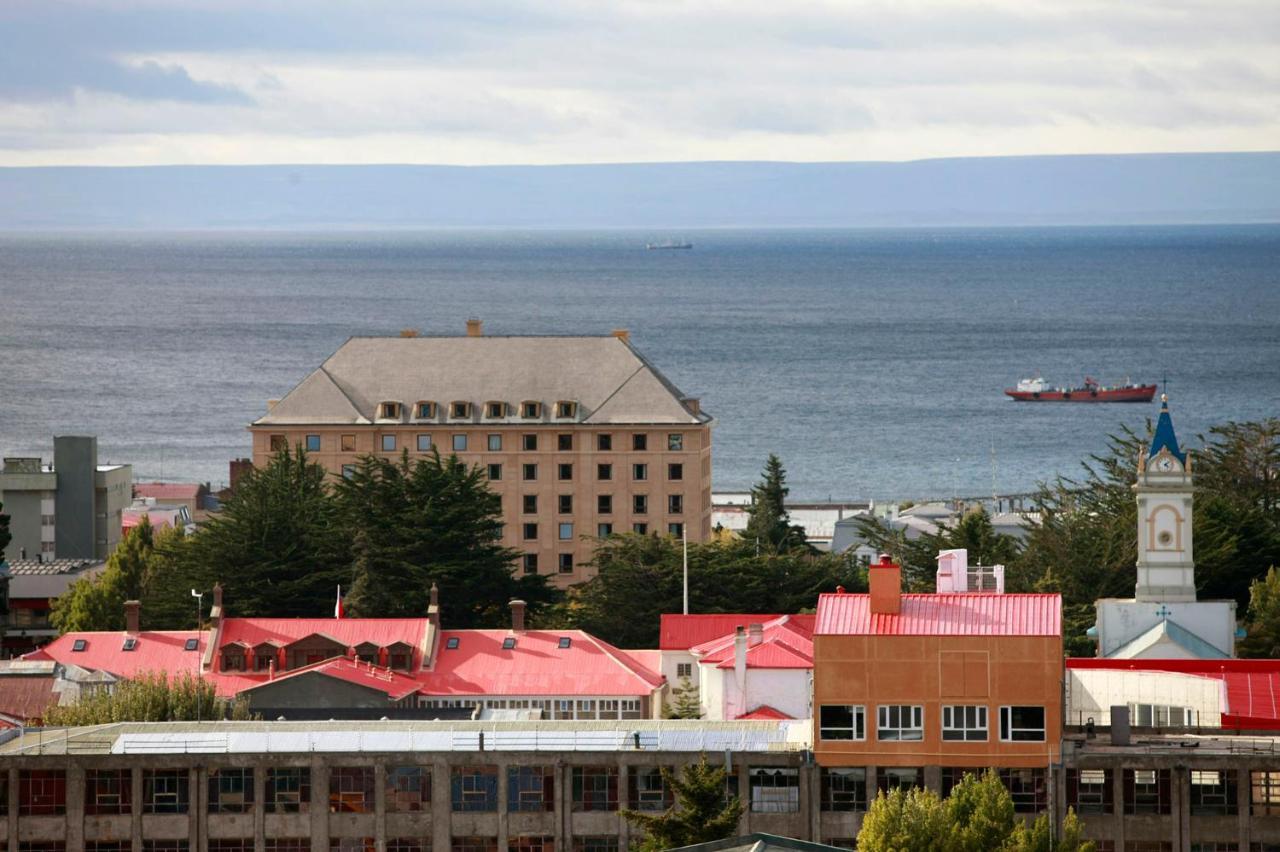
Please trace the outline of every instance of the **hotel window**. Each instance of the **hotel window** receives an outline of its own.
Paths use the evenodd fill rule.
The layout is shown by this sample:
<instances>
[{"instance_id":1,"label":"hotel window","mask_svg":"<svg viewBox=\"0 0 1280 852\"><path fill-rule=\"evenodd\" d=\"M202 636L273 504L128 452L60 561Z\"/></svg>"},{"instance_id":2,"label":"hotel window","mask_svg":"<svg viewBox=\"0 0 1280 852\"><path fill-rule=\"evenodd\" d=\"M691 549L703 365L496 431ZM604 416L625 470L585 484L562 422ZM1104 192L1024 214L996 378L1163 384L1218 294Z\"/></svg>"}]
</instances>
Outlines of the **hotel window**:
<instances>
[{"instance_id":1,"label":"hotel window","mask_svg":"<svg viewBox=\"0 0 1280 852\"><path fill-rule=\"evenodd\" d=\"M495 452L502 450L502 434L489 434L487 437L487 447L488 451Z\"/></svg>"},{"instance_id":2,"label":"hotel window","mask_svg":"<svg viewBox=\"0 0 1280 852\"><path fill-rule=\"evenodd\" d=\"M274 453L288 449L288 443L285 435L279 434L274 434L269 437L270 450Z\"/></svg>"},{"instance_id":3,"label":"hotel window","mask_svg":"<svg viewBox=\"0 0 1280 852\"><path fill-rule=\"evenodd\" d=\"M305 767L280 767L267 769L265 792L265 808L268 813L304 813L308 811L310 800L310 769Z\"/></svg>"},{"instance_id":4,"label":"hotel window","mask_svg":"<svg viewBox=\"0 0 1280 852\"><path fill-rule=\"evenodd\" d=\"M748 773L750 796L750 811L758 813L784 813L797 812L799 808L799 769L787 767L751 768Z\"/></svg>"},{"instance_id":5,"label":"hotel window","mask_svg":"<svg viewBox=\"0 0 1280 852\"><path fill-rule=\"evenodd\" d=\"M317 434L308 434L305 438L305 449L309 452L317 452L321 450L321 436Z\"/></svg>"},{"instance_id":6,"label":"hotel window","mask_svg":"<svg viewBox=\"0 0 1280 852\"><path fill-rule=\"evenodd\" d=\"M573 448L573 437L572 433L561 433L557 435L557 449L560 451L571 451Z\"/></svg>"},{"instance_id":7,"label":"hotel window","mask_svg":"<svg viewBox=\"0 0 1280 852\"><path fill-rule=\"evenodd\" d=\"M522 465L522 478L526 481L533 481L537 479L537 465L532 463L526 463Z\"/></svg>"},{"instance_id":8,"label":"hotel window","mask_svg":"<svg viewBox=\"0 0 1280 852\"><path fill-rule=\"evenodd\" d=\"M432 448L432 437L428 434L418 434L416 437L417 452L430 452Z\"/></svg>"},{"instance_id":9,"label":"hotel window","mask_svg":"<svg viewBox=\"0 0 1280 852\"><path fill-rule=\"evenodd\" d=\"M471 417L472 410L471 403L460 401L451 402L450 411L450 417L456 419L465 419Z\"/></svg>"},{"instance_id":10,"label":"hotel window","mask_svg":"<svg viewBox=\"0 0 1280 852\"><path fill-rule=\"evenodd\" d=\"M574 569L573 559L573 555L569 553L558 554L558 569L559 573L572 573Z\"/></svg>"},{"instance_id":11,"label":"hotel window","mask_svg":"<svg viewBox=\"0 0 1280 852\"><path fill-rule=\"evenodd\" d=\"M612 435L607 433L597 434L597 451L611 451L612 447Z\"/></svg>"},{"instance_id":12,"label":"hotel window","mask_svg":"<svg viewBox=\"0 0 1280 852\"><path fill-rule=\"evenodd\" d=\"M396 436L393 434L385 434L381 436L381 449L385 452L396 451Z\"/></svg>"},{"instance_id":13,"label":"hotel window","mask_svg":"<svg viewBox=\"0 0 1280 852\"><path fill-rule=\"evenodd\" d=\"M923 739L923 707L918 705L882 705L878 707L877 736L878 740L903 740L918 741Z\"/></svg>"},{"instance_id":14,"label":"hotel window","mask_svg":"<svg viewBox=\"0 0 1280 852\"><path fill-rule=\"evenodd\" d=\"M419 766L388 767L386 774L386 809L390 812L419 812L427 810L431 800L431 768Z\"/></svg>"},{"instance_id":15,"label":"hotel window","mask_svg":"<svg viewBox=\"0 0 1280 852\"><path fill-rule=\"evenodd\" d=\"M942 707L942 740L947 741L986 741L988 737L988 708L984 706L964 705L948 705Z\"/></svg>"},{"instance_id":16,"label":"hotel window","mask_svg":"<svg viewBox=\"0 0 1280 852\"><path fill-rule=\"evenodd\" d=\"M493 419L502 418L507 415L507 407L505 402L490 401L486 405L486 417Z\"/></svg>"},{"instance_id":17,"label":"hotel window","mask_svg":"<svg viewBox=\"0 0 1280 852\"><path fill-rule=\"evenodd\" d=\"M668 479L674 481L679 481L683 479L683 464L673 463L668 465Z\"/></svg>"},{"instance_id":18,"label":"hotel window","mask_svg":"<svg viewBox=\"0 0 1280 852\"><path fill-rule=\"evenodd\" d=\"M678 494L668 495L668 514L682 514L683 510L683 496Z\"/></svg>"},{"instance_id":19,"label":"hotel window","mask_svg":"<svg viewBox=\"0 0 1280 852\"><path fill-rule=\"evenodd\" d=\"M1113 812L1113 796L1110 770L1100 769L1067 769L1065 775L1067 804L1079 814L1109 814Z\"/></svg>"},{"instance_id":20,"label":"hotel window","mask_svg":"<svg viewBox=\"0 0 1280 852\"><path fill-rule=\"evenodd\" d=\"M668 451L683 451L683 433L672 433L667 435Z\"/></svg>"},{"instance_id":21,"label":"hotel window","mask_svg":"<svg viewBox=\"0 0 1280 852\"><path fill-rule=\"evenodd\" d=\"M559 540L564 541L572 540L573 536L573 524L570 522L567 522L558 524L558 536Z\"/></svg>"},{"instance_id":22,"label":"hotel window","mask_svg":"<svg viewBox=\"0 0 1280 852\"><path fill-rule=\"evenodd\" d=\"M668 523L668 534L676 538L684 538L684 524L679 522Z\"/></svg>"},{"instance_id":23,"label":"hotel window","mask_svg":"<svg viewBox=\"0 0 1280 852\"><path fill-rule=\"evenodd\" d=\"M597 537L604 538L613 534L613 524L605 522L597 524Z\"/></svg>"},{"instance_id":24,"label":"hotel window","mask_svg":"<svg viewBox=\"0 0 1280 852\"><path fill-rule=\"evenodd\" d=\"M497 768L490 766L454 766L451 771L451 792L452 810L456 812L490 812L497 810L497 789L498 783Z\"/></svg>"},{"instance_id":25,"label":"hotel window","mask_svg":"<svg viewBox=\"0 0 1280 852\"><path fill-rule=\"evenodd\" d=\"M131 798L132 790L131 769L110 769L108 770L87 770L86 777L85 812L91 815L122 815L132 813Z\"/></svg>"},{"instance_id":26,"label":"hotel window","mask_svg":"<svg viewBox=\"0 0 1280 852\"><path fill-rule=\"evenodd\" d=\"M1237 811L1237 789L1234 770L1191 770L1190 775L1190 806L1192 815L1235 815Z\"/></svg>"},{"instance_id":27,"label":"hotel window","mask_svg":"<svg viewBox=\"0 0 1280 852\"><path fill-rule=\"evenodd\" d=\"M633 513L638 514L643 514L647 513L648 504L647 501L647 495L639 494L641 495L633 495Z\"/></svg>"},{"instance_id":28,"label":"hotel window","mask_svg":"<svg viewBox=\"0 0 1280 852\"><path fill-rule=\"evenodd\" d=\"M619 775L615 767L573 767L571 776L573 801L572 808L574 812L605 811L617 811L619 806L618 797Z\"/></svg>"},{"instance_id":29,"label":"hotel window","mask_svg":"<svg viewBox=\"0 0 1280 852\"><path fill-rule=\"evenodd\" d=\"M538 447L538 438L537 434L522 434L522 449L525 451L537 451Z\"/></svg>"},{"instance_id":30,"label":"hotel window","mask_svg":"<svg viewBox=\"0 0 1280 852\"><path fill-rule=\"evenodd\" d=\"M252 768L218 768L210 770L208 778L208 809L210 813L248 813L253 810L254 780Z\"/></svg>"},{"instance_id":31,"label":"hotel window","mask_svg":"<svg viewBox=\"0 0 1280 852\"><path fill-rule=\"evenodd\" d=\"M541 403L536 401L525 401L521 403L521 416L526 419L536 419L541 417Z\"/></svg>"},{"instance_id":32,"label":"hotel window","mask_svg":"<svg viewBox=\"0 0 1280 852\"><path fill-rule=\"evenodd\" d=\"M643 451L647 450L647 433L634 433L632 436L632 441L633 451Z\"/></svg>"},{"instance_id":33,"label":"hotel window","mask_svg":"<svg viewBox=\"0 0 1280 852\"><path fill-rule=\"evenodd\" d=\"M1041 706L1005 706L1000 708L1000 740L1005 741L1045 741L1045 709Z\"/></svg>"},{"instance_id":34,"label":"hotel window","mask_svg":"<svg viewBox=\"0 0 1280 852\"><path fill-rule=\"evenodd\" d=\"M329 787L329 811L336 813L364 813L373 811L375 783L373 767L335 767L330 770Z\"/></svg>"},{"instance_id":35,"label":"hotel window","mask_svg":"<svg viewBox=\"0 0 1280 852\"><path fill-rule=\"evenodd\" d=\"M608 481L612 479L613 468L612 464L603 463L597 465L597 478L601 481Z\"/></svg>"},{"instance_id":36,"label":"hotel window","mask_svg":"<svg viewBox=\"0 0 1280 852\"><path fill-rule=\"evenodd\" d=\"M512 766L508 768L507 789L508 812L540 812L553 810L555 801L554 788L554 769L549 766Z\"/></svg>"},{"instance_id":37,"label":"hotel window","mask_svg":"<svg viewBox=\"0 0 1280 852\"><path fill-rule=\"evenodd\" d=\"M1038 813L1047 810L1048 805L1047 797L1048 779L1046 769L1018 769L1006 768L999 770L999 776L1008 790L1013 801L1015 811L1019 813Z\"/></svg>"},{"instance_id":38,"label":"hotel window","mask_svg":"<svg viewBox=\"0 0 1280 852\"><path fill-rule=\"evenodd\" d=\"M451 841L450 852L498 852L497 838L492 836L452 836Z\"/></svg>"},{"instance_id":39,"label":"hotel window","mask_svg":"<svg viewBox=\"0 0 1280 852\"><path fill-rule=\"evenodd\" d=\"M523 523L523 540L536 540L538 535L538 523Z\"/></svg>"},{"instance_id":40,"label":"hotel window","mask_svg":"<svg viewBox=\"0 0 1280 852\"><path fill-rule=\"evenodd\" d=\"M524 514L532 514L537 512L537 495L522 495L522 509Z\"/></svg>"},{"instance_id":41,"label":"hotel window","mask_svg":"<svg viewBox=\"0 0 1280 852\"><path fill-rule=\"evenodd\" d=\"M610 836L604 836L598 835L588 836L574 835L573 840L573 852L619 852L619 839L616 835Z\"/></svg>"},{"instance_id":42,"label":"hotel window","mask_svg":"<svg viewBox=\"0 0 1280 852\"><path fill-rule=\"evenodd\" d=\"M561 463L557 465L557 471L558 479L562 481L568 481L573 479L573 465L570 463Z\"/></svg>"},{"instance_id":43,"label":"hotel window","mask_svg":"<svg viewBox=\"0 0 1280 852\"><path fill-rule=\"evenodd\" d=\"M819 711L819 737L824 740L865 740L865 707L860 705L821 705Z\"/></svg>"},{"instance_id":44,"label":"hotel window","mask_svg":"<svg viewBox=\"0 0 1280 852\"><path fill-rule=\"evenodd\" d=\"M400 419L400 404L396 402L382 402L379 407L379 419Z\"/></svg>"},{"instance_id":45,"label":"hotel window","mask_svg":"<svg viewBox=\"0 0 1280 852\"><path fill-rule=\"evenodd\" d=\"M822 768L821 773L821 810L831 812L850 812L867 810L866 768Z\"/></svg>"},{"instance_id":46,"label":"hotel window","mask_svg":"<svg viewBox=\"0 0 1280 852\"><path fill-rule=\"evenodd\" d=\"M905 792L915 787L923 787L923 769L918 767L880 767L876 773L876 787L878 792L883 792L887 795L895 789L900 789Z\"/></svg>"},{"instance_id":47,"label":"hotel window","mask_svg":"<svg viewBox=\"0 0 1280 852\"><path fill-rule=\"evenodd\" d=\"M666 784L660 767L649 767L629 766L628 770L629 792L629 805L632 810L653 812L667 810L673 803L673 792Z\"/></svg>"},{"instance_id":48,"label":"hotel window","mask_svg":"<svg viewBox=\"0 0 1280 852\"><path fill-rule=\"evenodd\" d=\"M573 512L573 499L572 495L565 494L563 495L558 495L557 501L558 507L558 512L562 514L568 514Z\"/></svg>"},{"instance_id":49,"label":"hotel window","mask_svg":"<svg viewBox=\"0 0 1280 852\"><path fill-rule=\"evenodd\" d=\"M187 814L189 803L189 772L185 769L173 769L169 770L143 770L143 812L149 814Z\"/></svg>"},{"instance_id":50,"label":"hotel window","mask_svg":"<svg viewBox=\"0 0 1280 852\"><path fill-rule=\"evenodd\" d=\"M640 522L632 523L632 532L641 535L646 535L648 531L648 527L647 523Z\"/></svg>"},{"instance_id":51,"label":"hotel window","mask_svg":"<svg viewBox=\"0 0 1280 852\"><path fill-rule=\"evenodd\" d=\"M341 467L341 474L344 479L349 479L353 478L357 470L357 466L353 464L343 464Z\"/></svg>"},{"instance_id":52,"label":"hotel window","mask_svg":"<svg viewBox=\"0 0 1280 852\"><path fill-rule=\"evenodd\" d=\"M1252 771L1250 775L1251 789L1251 814L1256 815L1280 815L1280 771Z\"/></svg>"},{"instance_id":53,"label":"hotel window","mask_svg":"<svg viewBox=\"0 0 1280 852\"><path fill-rule=\"evenodd\" d=\"M577 409L577 403L570 401L560 401L556 403L556 418L572 418L576 417Z\"/></svg>"},{"instance_id":54,"label":"hotel window","mask_svg":"<svg viewBox=\"0 0 1280 852\"><path fill-rule=\"evenodd\" d=\"M417 419L434 419L436 416L436 407L434 402L422 401L417 403L416 407L417 411L416 415Z\"/></svg>"},{"instance_id":55,"label":"hotel window","mask_svg":"<svg viewBox=\"0 0 1280 852\"><path fill-rule=\"evenodd\" d=\"M647 464L641 464L633 464L633 480L639 481L643 481L647 480Z\"/></svg>"},{"instance_id":56,"label":"hotel window","mask_svg":"<svg viewBox=\"0 0 1280 852\"><path fill-rule=\"evenodd\" d=\"M487 464L487 478L491 481L500 481L502 478L502 464Z\"/></svg>"},{"instance_id":57,"label":"hotel window","mask_svg":"<svg viewBox=\"0 0 1280 852\"><path fill-rule=\"evenodd\" d=\"M1138 814L1169 814L1171 799L1171 775L1168 769L1156 770L1124 769L1123 774L1125 813L1129 815Z\"/></svg>"},{"instance_id":58,"label":"hotel window","mask_svg":"<svg viewBox=\"0 0 1280 852\"><path fill-rule=\"evenodd\" d=\"M454 452L466 451L468 444L468 436L465 434L454 434L452 437L452 448Z\"/></svg>"},{"instance_id":59,"label":"hotel window","mask_svg":"<svg viewBox=\"0 0 1280 852\"><path fill-rule=\"evenodd\" d=\"M356 452L356 436L353 434L344 434L340 436L340 450L344 452Z\"/></svg>"},{"instance_id":60,"label":"hotel window","mask_svg":"<svg viewBox=\"0 0 1280 852\"><path fill-rule=\"evenodd\" d=\"M597 495L597 512L601 514L610 514L612 511L612 496L607 494Z\"/></svg>"}]
</instances>

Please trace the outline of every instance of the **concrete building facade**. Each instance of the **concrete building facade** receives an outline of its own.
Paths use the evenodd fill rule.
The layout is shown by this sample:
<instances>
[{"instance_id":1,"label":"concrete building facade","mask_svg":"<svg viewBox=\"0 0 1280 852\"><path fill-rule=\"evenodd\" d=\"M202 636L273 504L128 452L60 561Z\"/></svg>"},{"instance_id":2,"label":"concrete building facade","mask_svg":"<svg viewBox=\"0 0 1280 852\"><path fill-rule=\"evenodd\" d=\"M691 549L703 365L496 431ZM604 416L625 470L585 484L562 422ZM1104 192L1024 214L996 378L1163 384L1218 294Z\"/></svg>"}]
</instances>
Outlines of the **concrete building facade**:
<instances>
[{"instance_id":1,"label":"concrete building facade","mask_svg":"<svg viewBox=\"0 0 1280 852\"><path fill-rule=\"evenodd\" d=\"M701 411L698 399L684 395L632 346L625 330L603 337L486 337L478 320L471 320L465 337L352 338L281 400L269 402L268 412L251 424L254 464L261 466L282 447L301 447L338 477L365 455L422 458L435 450L480 467L503 502L504 544L521 552L519 571L549 575L561 585L588 579L585 565L594 549L591 537L627 532L685 535L692 541L705 541L711 534L711 417Z\"/></svg>"}]
</instances>

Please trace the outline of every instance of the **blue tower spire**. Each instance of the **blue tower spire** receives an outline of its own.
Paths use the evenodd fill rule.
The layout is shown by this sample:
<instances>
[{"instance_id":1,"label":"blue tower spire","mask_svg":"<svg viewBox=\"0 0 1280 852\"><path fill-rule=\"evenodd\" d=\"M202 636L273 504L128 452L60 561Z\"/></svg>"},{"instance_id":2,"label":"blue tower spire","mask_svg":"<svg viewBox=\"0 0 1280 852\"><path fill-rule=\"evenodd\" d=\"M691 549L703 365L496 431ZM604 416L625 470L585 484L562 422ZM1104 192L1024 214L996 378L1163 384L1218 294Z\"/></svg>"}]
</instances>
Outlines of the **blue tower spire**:
<instances>
[{"instance_id":1,"label":"blue tower spire","mask_svg":"<svg viewBox=\"0 0 1280 852\"><path fill-rule=\"evenodd\" d=\"M1180 450L1170 415L1166 394L1162 394L1161 400L1162 404L1153 437L1148 454L1148 458L1155 457L1162 449L1168 449L1169 453L1185 466L1186 460L1185 453Z\"/></svg>"}]
</instances>

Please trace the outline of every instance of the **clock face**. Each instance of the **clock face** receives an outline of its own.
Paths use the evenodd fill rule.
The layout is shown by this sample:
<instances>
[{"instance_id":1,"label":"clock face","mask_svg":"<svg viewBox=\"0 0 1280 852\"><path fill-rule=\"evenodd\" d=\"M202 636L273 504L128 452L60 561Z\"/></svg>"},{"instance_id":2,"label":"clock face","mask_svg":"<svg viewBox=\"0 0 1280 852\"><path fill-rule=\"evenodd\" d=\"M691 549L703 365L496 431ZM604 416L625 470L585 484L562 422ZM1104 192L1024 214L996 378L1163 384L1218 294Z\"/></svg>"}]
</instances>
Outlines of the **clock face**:
<instances>
[{"instance_id":1,"label":"clock face","mask_svg":"<svg viewBox=\"0 0 1280 852\"><path fill-rule=\"evenodd\" d=\"M1154 461L1152 466L1154 470L1161 472L1172 472L1175 468L1175 463L1173 459L1167 456L1161 456Z\"/></svg>"}]
</instances>

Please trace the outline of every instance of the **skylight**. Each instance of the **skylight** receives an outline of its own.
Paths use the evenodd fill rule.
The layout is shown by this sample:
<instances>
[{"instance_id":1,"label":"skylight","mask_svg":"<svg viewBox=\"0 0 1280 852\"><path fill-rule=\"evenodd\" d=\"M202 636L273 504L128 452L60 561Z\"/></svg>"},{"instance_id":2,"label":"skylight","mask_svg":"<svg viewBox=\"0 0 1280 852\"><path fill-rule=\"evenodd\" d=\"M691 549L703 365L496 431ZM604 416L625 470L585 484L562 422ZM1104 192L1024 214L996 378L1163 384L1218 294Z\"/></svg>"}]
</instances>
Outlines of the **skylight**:
<instances>
[{"instance_id":1,"label":"skylight","mask_svg":"<svg viewBox=\"0 0 1280 852\"><path fill-rule=\"evenodd\" d=\"M198 640L195 638L190 638L185 641L184 650L188 651L192 651L197 650L198 646Z\"/></svg>"},{"instance_id":2,"label":"skylight","mask_svg":"<svg viewBox=\"0 0 1280 852\"><path fill-rule=\"evenodd\" d=\"M514 637L508 637L503 640L503 649L508 650L515 648L516 641Z\"/></svg>"},{"instance_id":3,"label":"skylight","mask_svg":"<svg viewBox=\"0 0 1280 852\"><path fill-rule=\"evenodd\" d=\"M124 651L132 651L136 648L137 640L135 637L127 637L124 641L122 649Z\"/></svg>"},{"instance_id":4,"label":"skylight","mask_svg":"<svg viewBox=\"0 0 1280 852\"><path fill-rule=\"evenodd\" d=\"M459 637L452 637L447 640L446 645L446 649L457 649L459 645Z\"/></svg>"},{"instance_id":5,"label":"skylight","mask_svg":"<svg viewBox=\"0 0 1280 852\"><path fill-rule=\"evenodd\" d=\"M566 636L560 637L558 645L559 648L564 649L570 648L571 644L571 637Z\"/></svg>"},{"instance_id":6,"label":"skylight","mask_svg":"<svg viewBox=\"0 0 1280 852\"><path fill-rule=\"evenodd\" d=\"M82 639L76 639L73 643L72 651L77 652L81 652L85 650L87 645L86 640Z\"/></svg>"}]
</instances>

